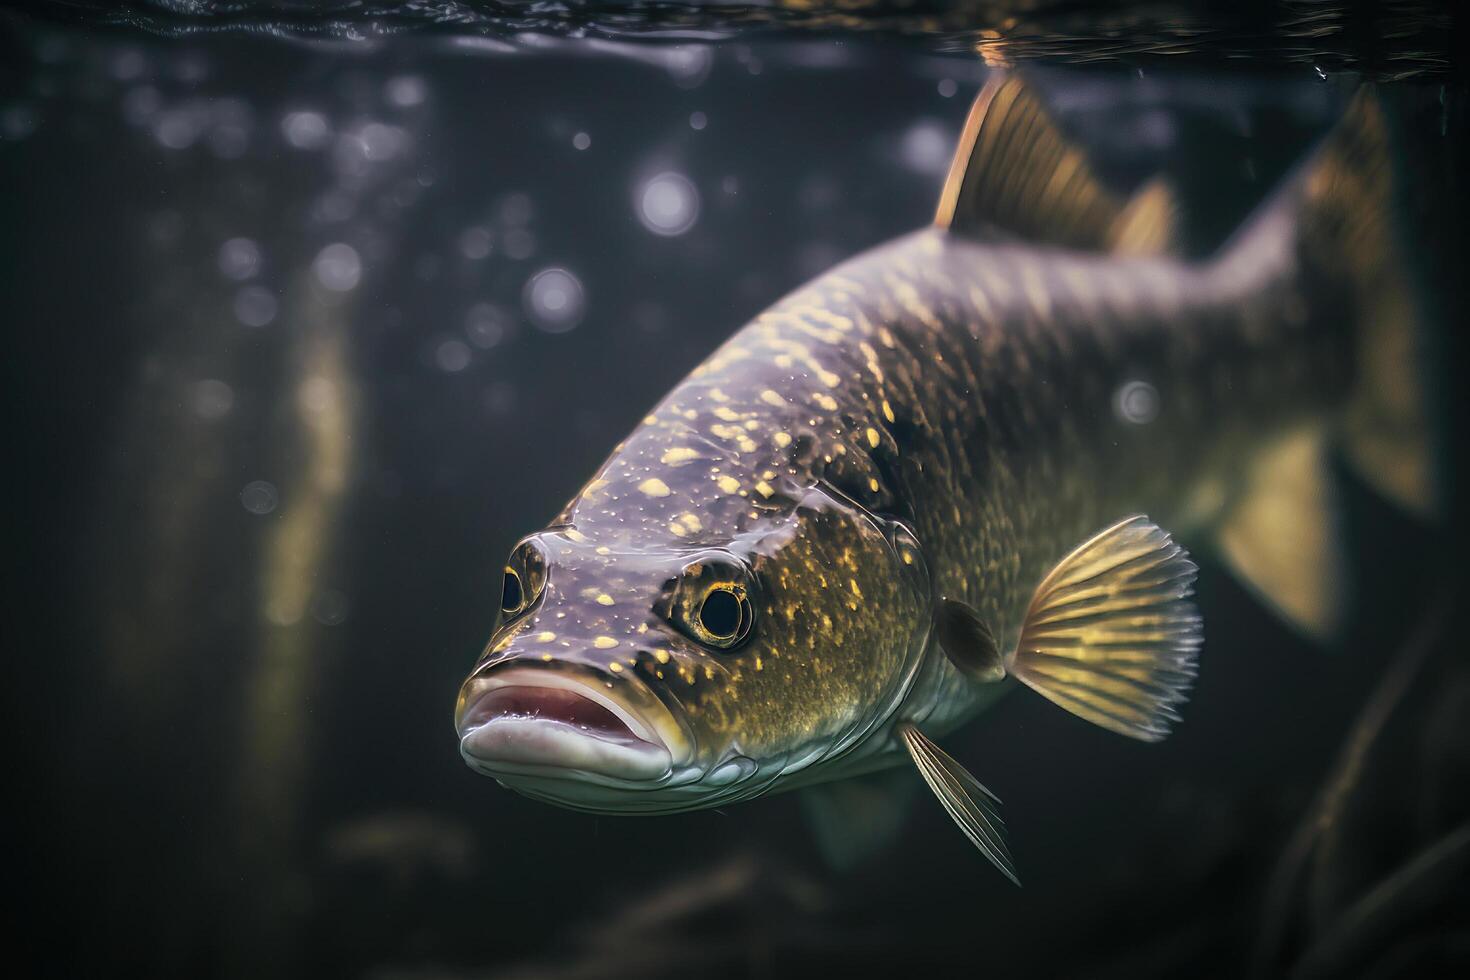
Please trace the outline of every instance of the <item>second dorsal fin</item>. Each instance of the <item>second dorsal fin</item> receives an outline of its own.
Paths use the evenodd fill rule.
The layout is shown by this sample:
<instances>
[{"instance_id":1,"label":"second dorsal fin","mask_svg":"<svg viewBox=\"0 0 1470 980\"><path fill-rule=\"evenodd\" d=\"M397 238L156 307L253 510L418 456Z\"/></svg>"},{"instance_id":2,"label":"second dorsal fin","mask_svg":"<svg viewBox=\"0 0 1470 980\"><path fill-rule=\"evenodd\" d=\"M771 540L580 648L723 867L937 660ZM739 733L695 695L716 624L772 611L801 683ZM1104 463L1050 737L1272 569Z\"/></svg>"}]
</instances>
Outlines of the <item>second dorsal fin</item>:
<instances>
[{"instance_id":1,"label":"second dorsal fin","mask_svg":"<svg viewBox=\"0 0 1470 980\"><path fill-rule=\"evenodd\" d=\"M971 109L937 209L936 223L957 233L978 236L999 231L1028 242L1088 250L1121 250L1133 253L1162 251L1169 245L1173 208L1166 188L1161 184L1145 189L1144 207L1128 207L1097 180L1082 151L1071 143L1047 113L1040 99L1017 77L996 77L987 83Z\"/></svg>"}]
</instances>

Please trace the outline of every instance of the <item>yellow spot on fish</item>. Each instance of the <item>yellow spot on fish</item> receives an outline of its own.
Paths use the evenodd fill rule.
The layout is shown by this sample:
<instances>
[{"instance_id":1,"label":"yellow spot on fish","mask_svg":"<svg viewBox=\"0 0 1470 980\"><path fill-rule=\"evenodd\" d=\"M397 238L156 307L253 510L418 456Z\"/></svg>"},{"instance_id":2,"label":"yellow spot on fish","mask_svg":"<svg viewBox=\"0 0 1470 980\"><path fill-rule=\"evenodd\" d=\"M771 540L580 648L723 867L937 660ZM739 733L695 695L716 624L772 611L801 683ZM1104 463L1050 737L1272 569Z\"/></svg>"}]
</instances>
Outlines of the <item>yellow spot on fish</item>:
<instances>
[{"instance_id":1,"label":"yellow spot on fish","mask_svg":"<svg viewBox=\"0 0 1470 980\"><path fill-rule=\"evenodd\" d=\"M571 540L578 543L582 543L586 541L585 535L574 529L568 529L565 533L566 537Z\"/></svg>"},{"instance_id":2,"label":"yellow spot on fish","mask_svg":"<svg viewBox=\"0 0 1470 980\"><path fill-rule=\"evenodd\" d=\"M716 482L719 487L724 493L731 494L737 492L740 488L740 482L736 479L728 475L719 477Z\"/></svg>"},{"instance_id":3,"label":"yellow spot on fish","mask_svg":"<svg viewBox=\"0 0 1470 980\"><path fill-rule=\"evenodd\" d=\"M551 653L545 653L541 655L541 659L546 662L551 662L554 658Z\"/></svg>"},{"instance_id":4,"label":"yellow spot on fish","mask_svg":"<svg viewBox=\"0 0 1470 980\"><path fill-rule=\"evenodd\" d=\"M785 407L786 401L778 393L770 389L763 390L759 397L765 403L774 407Z\"/></svg>"},{"instance_id":5,"label":"yellow spot on fish","mask_svg":"<svg viewBox=\"0 0 1470 980\"><path fill-rule=\"evenodd\" d=\"M721 403L728 402L730 399L728 395L718 388L712 388L709 393L711 398L715 401Z\"/></svg>"},{"instance_id":6,"label":"yellow spot on fish","mask_svg":"<svg viewBox=\"0 0 1470 980\"><path fill-rule=\"evenodd\" d=\"M819 392L813 395L812 400L822 408L827 411L836 411L838 406L836 401L829 395L825 393Z\"/></svg>"},{"instance_id":7,"label":"yellow spot on fish","mask_svg":"<svg viewBox=\"0 0 1470 980\"><path fill-rule=\"evenodd\" d=\"M851 590L856 597L862 598L862 593L855 579L850 579L850 584Z\"/></svg>"},{"instance_id":8,"label":"yellow spot on fish","mask_svg":"<svg viewBox=\"0 0 1470 980\"><path fill-rule=\"evenodd\" d=\"M893 411L889 402L885 398L882 402L882 411L885 418L888 422L892 423L896 421Z\"/></svg>"},{"instance_id":9,"label":"yellow spot on fish","mask_svg":"<svg viewBox=\"0 0 1470 980\"><path fill-rule=\"evenodd\" d=\"M656 423L657 419L655 415L646 415L643 420L643 424L648 425L652 425Z\"/></svg>"},{"instance_id":10,"label":"yellow spot on fish","mask_svg":"<svg viewBox=\"0 0 1470 980\"><path fill-rule=\"evenodd\" d=\"M665 451L661 457L661 462L666 465L674 465L690 461L698 458L698 452L692 448L684 447L674 447Z\"/></svg>"},{"instance_id":11,"label":"yellow spot on fish","mask_svg":"<svg viewBox=\"0 0 1470 980\"><path fill-rule=\"evenodd\" d=\"M738 421L744 417L742 414L726 406L723 405L716 408L713 413L717 417L725 421Z\"/></svg>"},{"instance_id":12,"label":"yellow spot on fish","mask_svg":"<svg viewBox=\"0 0 1470 980\"><path fill-rule=\"evenodd\" d=\"M618 641L610 636L604 635L600 635L594 638L593 645L598 649L610 649L618 646Z\"/></svg>"},{"instance_id":13,"label":"yellow spot on fish","mask_svg":"<svg viewBox=\"0 0 1470 980\"><path fill-rule=\"evenodd\" d=\"M602 605L607 606L615 605L612 597L605 593L601 593L596 596L596 602Z\"/></svg>"},{"instance_id":14,"label":"yellow spot on fish","mask_svg":"<svg viewBox=\"0 0 1470 980\"><path fill-rule=\"evenodd\" d=\"M611 549L606 546L599 546L595 549L597 554L602 555L607 555L611 553Z\"/></svg>"},{"instance_id":15,"label":"yellow spot on fish","mask_svg":"<svg viewBox=\"0 0 1470 980\"><path fill-rule=\"evenodd\" d=\"M773 488L766 481L761 481L755 484L756 491L766 498L770 498L775 492Z\"/></svg>"},{"instance_id":16,"label":"yellow spot on fish","mask_svg":"<svg viewBox=\"0 0 1470 980\"><path fill-rule=\"evenodd\" d=\"M880 437L877 431L873 428L869 427L866 431L866 435L869 443L872 448L877 448L880 444Z\"/></svg>"},{"instance_id":17,"label":"yellow spot on fish","mask_svg":"<svg viewBox=\"0 0 1470 980\"><path fill-rule=\"evenodd\" d=\"M670 659L670 655L667 650L661 649L656 649L652 651L655 658L660 664L667 664Z\"/></svg>"},{"instance_id":18,"label":"yellow spot on fish","mask_svg":"<svg viewBox=\"0 0 1470 980\"><path fill-rule=\"evenodd\" d=\"M685 536L689 533L687 528L683 524L676 521L677 522L671 522L669 526L670 531L676 536L681 537Z\"/></svg>"},{"instance_id":19,"label":"yellow spot on fish","mask_svg":"<svg viewBox=\"0 0 1470 980\"><path fill-rule=\"evenodd\" d=\"M551 631L543 631L537 634L536 639L539 642L553 642L556 638L556 634Z\"/></svg>"},{"instance_id":20,"label":"yellow spot on fish","mask_svg":"<svg viewBox=\"0 0 1470 980\"><path fill-rule=\"evenodd\" d=\"M875 493L879 491L880 486L878 480L875 478L870 478L869 482L870 488Z\"/></svg>"},{"instance_id":21,"label":"yellow spot on fish","mask_svg":"<svg viewBox=\"0 0 1470 980\"><path fill-rule=\"evenodd\" d=\"M690 532L696 532L702 529L702 524L698 516L692 513L686 513L679 516L678 520L684 524Z\"/></svg>"},{"instance_id":22,"label":"yellow spot on fish","mask_svg":"<svg viewBox=\"0 0 1470 980\"><path fill-rule=\"evenodd\" d=\"M615 661L608 663L609 670L615 673L620 673L623 669L621 664Z\"/></svg>"},{"instance_id":23,"label":"yellow spot on fish","mask_svg":"<svg viewBox=\"0 0 1470 980\"><path fill-rule=\"evenodd\" d=\"M658 498L669 496L671 492L670 488L662 480L655 477L647 479L638 485L638 489L647 496Z\"/></svg>"},{"instance_id":24,"label":"yellow spot on fish","mask_svg":"<svg viewBox=\"0 0 1470 980\"><path fill-rule=\"evenodd\" d=\"M778 448L784 448L792 442L792 438L787 432L779 431L773 435L773 440Z\"/></svg>"}]
</instances>

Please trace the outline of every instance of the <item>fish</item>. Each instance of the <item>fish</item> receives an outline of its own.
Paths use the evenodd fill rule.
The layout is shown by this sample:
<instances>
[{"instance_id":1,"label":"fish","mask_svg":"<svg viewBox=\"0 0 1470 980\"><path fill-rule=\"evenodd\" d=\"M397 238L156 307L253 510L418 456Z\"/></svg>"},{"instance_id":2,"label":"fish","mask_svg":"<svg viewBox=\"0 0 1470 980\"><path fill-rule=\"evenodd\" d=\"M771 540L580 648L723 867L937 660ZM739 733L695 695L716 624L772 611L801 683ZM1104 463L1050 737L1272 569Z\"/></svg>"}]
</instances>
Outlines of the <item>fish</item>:
<instances>
[{"instance_id":1,"label":"fish","mask_svg":"<svg viewBox=\"0 0 1470 980\"><path fill-rule=\"evenodd\" d=\"M1392 227L1393 174L1386 112L1372 89L1360 89L1331 131L1213 256L1179 254L1179 208L1167 182L1156 178L1126 198L1105 185L1023 76L992 75L969 112L932 224L845 261L777 302L733 335L658 403L547 527L520 540L506 560L494 633L458 692L454 723L465 763L527 797L586 812L636 815L721 807L781 790L803 789L824 851L839 862L869 853L900 826L904 796L923 781L972 845L1019 886L998 797L937 743L1019 684L1100 728L1149 743L1170 734L1197 674L1205 630L1192 594L1198 566L1178 539L1204 542L1290 623L1324 638L1341 624L1344 600L1330 461L1339 452L1390 498L1419 511L1433 507L1423 420L1414 399L1415 317Z\"/></svg>"}]
</instances>

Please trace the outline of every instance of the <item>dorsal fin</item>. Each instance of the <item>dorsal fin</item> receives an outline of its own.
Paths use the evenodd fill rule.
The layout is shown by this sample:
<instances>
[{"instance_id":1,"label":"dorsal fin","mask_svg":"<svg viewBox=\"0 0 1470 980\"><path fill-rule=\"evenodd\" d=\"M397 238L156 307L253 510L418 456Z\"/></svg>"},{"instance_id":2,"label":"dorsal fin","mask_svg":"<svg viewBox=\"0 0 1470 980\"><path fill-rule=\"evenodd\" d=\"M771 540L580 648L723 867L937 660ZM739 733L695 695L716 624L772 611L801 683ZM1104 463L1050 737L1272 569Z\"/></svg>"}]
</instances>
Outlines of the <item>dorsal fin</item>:
<instances>
[{"instance_id":1,"label":"dorsal fin","mask_svg":"<svg viewBox=\"0 0 1470 980\"><path fill-rule=\"evenodd\" d=\"M936 211L936 224L958 233L977 236L1000 231L1029 242L1089 250L1119 250L1137 254L1164 250L1170 242L1173 210L1171 198L1164 184L1149 185L1128 207L1098 182L1082 152L1058 128L1038 98L1018 77L997 76L988 81L971 109Z\"/></svg>"}]
</instances>

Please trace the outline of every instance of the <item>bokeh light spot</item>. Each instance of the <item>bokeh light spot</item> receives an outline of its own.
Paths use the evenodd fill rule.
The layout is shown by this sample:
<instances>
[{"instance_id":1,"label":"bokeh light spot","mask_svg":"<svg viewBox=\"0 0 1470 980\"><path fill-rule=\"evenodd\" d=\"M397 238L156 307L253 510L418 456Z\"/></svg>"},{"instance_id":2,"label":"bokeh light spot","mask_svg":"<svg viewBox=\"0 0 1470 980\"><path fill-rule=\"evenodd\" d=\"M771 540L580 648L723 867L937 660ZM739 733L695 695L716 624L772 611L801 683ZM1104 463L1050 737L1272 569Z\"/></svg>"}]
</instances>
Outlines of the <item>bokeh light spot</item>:
<instances>
[{"instance_id":1,"label":"bokeh light spot","mask_svg":"<svg viewBox=\"0 0 1470 980\"><path fill-rule=\"evenodd\" d=\"M523 301L528 315L538 328L549 333L562 333L572 330L580 323L584 310L585 298L581 282L573 273L561 267L551 267L536 273L527 283L523 293Z\"/></svg>"},{"instance_id":2,"label":"bokeh light spot","mask_svg":"<svg viewBox=\"0 0 1470 980\"><path fill-rule=\"evenodd\" d=\"M698 219L700 204L698 192L692 183L680 173L666 172L649 179L641 186L637 196L638 216L645 227L657 234L665 236L679 236L690 230Z\"/></svg>"}]
</instances>

